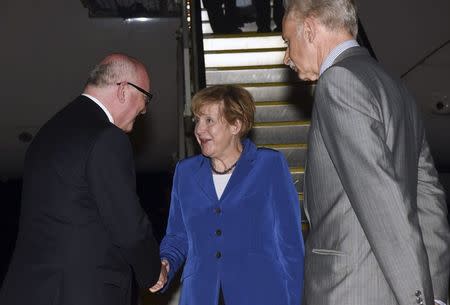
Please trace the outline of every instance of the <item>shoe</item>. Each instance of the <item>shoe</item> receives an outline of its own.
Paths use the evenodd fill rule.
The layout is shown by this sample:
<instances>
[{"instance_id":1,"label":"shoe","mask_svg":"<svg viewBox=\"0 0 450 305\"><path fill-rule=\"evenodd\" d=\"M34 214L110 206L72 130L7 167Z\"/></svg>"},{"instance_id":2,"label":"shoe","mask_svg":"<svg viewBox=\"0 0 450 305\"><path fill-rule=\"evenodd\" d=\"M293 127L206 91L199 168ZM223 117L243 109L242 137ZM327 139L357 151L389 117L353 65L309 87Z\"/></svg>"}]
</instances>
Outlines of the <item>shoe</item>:
<instances>
[{"instance_id":1,"label":"shoe","mask_svg":"<svg viewBox=\"0 0 450 305\"><path fill-rule=\"evenodd\" d=\"M234 28L230 29L228 33L233 34L243 33L241 32L243 31L239 28Z\"/></svg>"}]
</instances>

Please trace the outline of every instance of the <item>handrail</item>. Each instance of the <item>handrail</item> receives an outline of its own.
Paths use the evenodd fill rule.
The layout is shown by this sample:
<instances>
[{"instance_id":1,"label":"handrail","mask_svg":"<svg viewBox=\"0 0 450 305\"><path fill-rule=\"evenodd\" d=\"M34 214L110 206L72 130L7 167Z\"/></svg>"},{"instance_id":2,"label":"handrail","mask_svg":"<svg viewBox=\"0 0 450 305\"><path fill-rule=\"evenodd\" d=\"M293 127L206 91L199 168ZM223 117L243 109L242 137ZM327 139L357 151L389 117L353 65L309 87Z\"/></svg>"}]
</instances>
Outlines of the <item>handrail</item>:
<instances>
[{"instance_id":1,"label":"handrail","mask_svg":"<svg viewBox=\"0 0 450 305\"><path fill-rule=\"evenodd\" d=\"M450 43L450 40L447 40L437 47L430 52L428 53L405 72L399 77L402 78L402 79L412 71L422 64L428 59L443 48Z\"/></svg>"},{"instance_id":2,"label":"handrail","mask_svg":"<svg viewBox=\"0 0 450 305\"><path fill-rule=\"evenodd\" d=\"M193 128L191 120L191 99L193 94L206 86L204 57L203 44L203 38L201 14L201 7L200 0L183 0L182 17L182 42L183 50L182 52L184 75L183 101L180 110L184 107L184 111L180 111L179 116L180 131L179 136L179 155L181 158L195 154L195 147L193 135Z\"/></svg>"},{"instance_id":3,"label":"handrail","mask_svg":"<svg viewBox=\"0 0 450 305\"><path fill-rule=\"evenodd\" d=\"M203 35L201 13L201 7L200 0L191 0L191 15L192 17L191 21L192 29L191 28L192 38L191 42L192 50L194 78L194 88L193 88L195 92L206 87L205 70L204 56L203 39Z\"/></svg>"}]
</instances>

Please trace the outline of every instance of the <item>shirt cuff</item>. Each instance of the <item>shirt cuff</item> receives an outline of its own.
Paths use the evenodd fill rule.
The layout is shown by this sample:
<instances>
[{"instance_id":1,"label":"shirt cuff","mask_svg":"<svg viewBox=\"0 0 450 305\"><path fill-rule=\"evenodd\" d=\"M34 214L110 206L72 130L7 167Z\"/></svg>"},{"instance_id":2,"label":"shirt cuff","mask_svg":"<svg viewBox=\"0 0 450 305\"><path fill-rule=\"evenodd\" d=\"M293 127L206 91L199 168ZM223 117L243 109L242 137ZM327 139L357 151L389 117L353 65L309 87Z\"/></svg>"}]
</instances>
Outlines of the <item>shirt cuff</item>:
<instances>
[{"instance_id":1,"label":"shirt cuff","mask_svg":"<svg viewBox=\"0 0 450 305\"><path fill-rule=\"evenodd\" d=\"M447 305L447 304L440 300L434 300L436 304L443 305Z\"/></svg>"}]
</instances>

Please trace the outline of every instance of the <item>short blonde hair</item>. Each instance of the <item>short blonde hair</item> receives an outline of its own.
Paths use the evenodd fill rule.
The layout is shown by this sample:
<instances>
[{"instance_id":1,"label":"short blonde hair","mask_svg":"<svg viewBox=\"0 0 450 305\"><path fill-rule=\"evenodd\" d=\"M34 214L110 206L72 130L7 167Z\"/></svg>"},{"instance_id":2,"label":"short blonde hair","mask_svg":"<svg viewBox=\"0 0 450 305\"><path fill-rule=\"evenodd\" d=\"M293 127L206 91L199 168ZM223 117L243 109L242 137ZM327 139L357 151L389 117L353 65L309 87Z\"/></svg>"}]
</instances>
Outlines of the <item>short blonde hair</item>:
<instances>
[{"instance_id":1,"label":"short blonde hair","mask_svg":"<svg viewBox=\"0 0 450 305\"><path fill-rule=\"evenodd\" d=\"M195 94L192 100L191 111L195 116L199 116L203 107L207 105L216 104L220 105L221 116L230 124L235 124L238 119L242 125L239 135L241 139L247 135L254 125L255 105L252 95L245 89L239 86L233 85L216 85L214 86L208 87L201 90Z\"/></svg>"}]
</instances>

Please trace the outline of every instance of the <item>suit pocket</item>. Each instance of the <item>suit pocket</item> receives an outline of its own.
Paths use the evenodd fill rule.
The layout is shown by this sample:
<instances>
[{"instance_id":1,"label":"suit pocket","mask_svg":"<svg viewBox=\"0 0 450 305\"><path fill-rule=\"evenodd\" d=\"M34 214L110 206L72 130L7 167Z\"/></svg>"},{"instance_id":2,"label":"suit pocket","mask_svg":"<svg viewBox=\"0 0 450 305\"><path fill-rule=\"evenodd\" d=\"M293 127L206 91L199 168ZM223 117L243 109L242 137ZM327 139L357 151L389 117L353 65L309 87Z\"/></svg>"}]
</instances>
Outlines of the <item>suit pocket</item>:
<instances>
[{"instance_id":1,"label":"suit pocket","mask_svg":"<svg viewBox=\"0 0 450 305\"><path fill-rule=\"evenodd\" d=\"M312 248L312 253L320 255L329 255L342 256L346 256L348 255L344 252L336 250L328 249L322 249L314 248L313 250Z\"/></svg>"},{"instance_id":2,"label":"suit pocket","mask_svg":"<svg viewBox=\"0 0 450 305\"><path fill-rule=\"evenodd\" d=\"M103 304L114 305L129 304L130 298L130 290L132 285L131 280L131 274L127 274L120 271L103 268L97 268L97 274L99 277L100 284L96 290L96 292L98 299Z\"/></svg>"},{"instance_id":3,"label":"suit pocket","mask_svg":"<svg viewBox=\"0 0 450 305\"><path fill-rule=\"evenodd\" d=\"M349 255L344 252L332 249L323 249L313 248L311 252L306 255L305 262L305 270L306 274L313 275L314 279L320 280L330 281L336 283L343 279L348 275L349 271Z\"/></svg>"}]
</instances>

